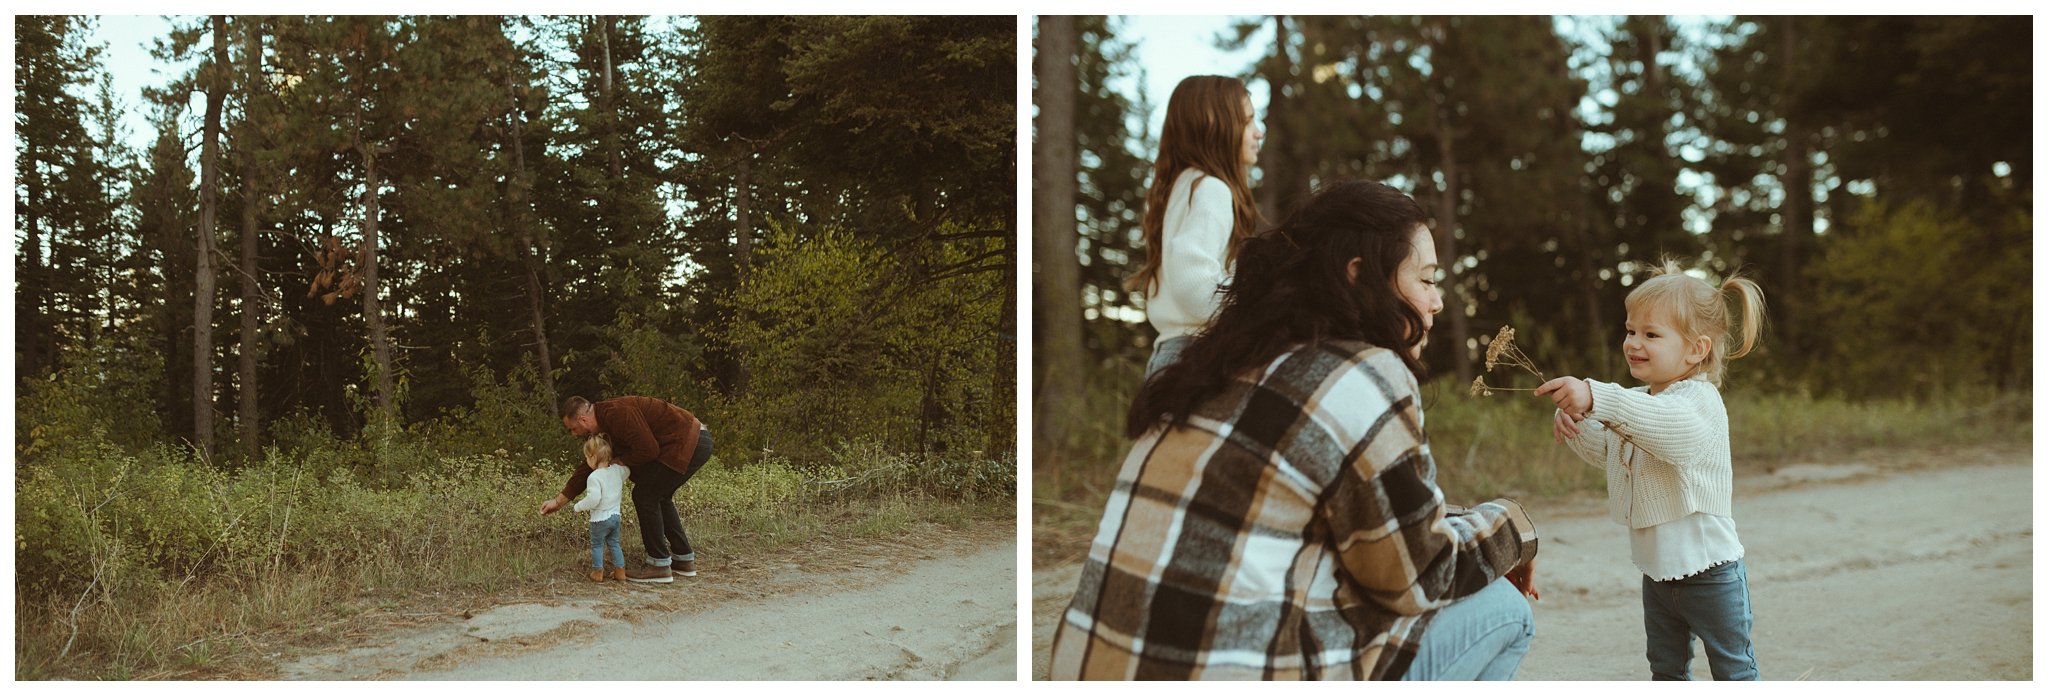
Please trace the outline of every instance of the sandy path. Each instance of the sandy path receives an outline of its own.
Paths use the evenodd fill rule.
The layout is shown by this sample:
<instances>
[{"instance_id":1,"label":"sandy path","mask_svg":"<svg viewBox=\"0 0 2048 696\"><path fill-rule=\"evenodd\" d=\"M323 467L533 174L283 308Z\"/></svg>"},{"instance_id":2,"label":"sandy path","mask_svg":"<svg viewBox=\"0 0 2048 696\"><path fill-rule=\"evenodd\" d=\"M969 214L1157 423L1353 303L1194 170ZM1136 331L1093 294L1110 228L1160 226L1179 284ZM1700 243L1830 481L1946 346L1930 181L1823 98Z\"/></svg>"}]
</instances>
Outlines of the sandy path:
<instances>
[{"instance_id":1,"label":"sandy path","mask_svg":"<svg viewBox=\"0 0 2048 696\"><path fill-rule=\"evenodd\" d=\"M695 582L718 582L708 573L667 585L608 583L581 600L502 605L461 619L381 635L352 650L311 655L281 666L281 676L288 679L572 680L702 680L1015 679L1016 548L1013 540L913 562L817 573L786 567L762 587L697 596L735 598L667 613L657 607L681 597L687 605Z\"/></svg>"},{"instance_id":2,"label":"sandy path","mask_svg":"<svg viewBox=\"0 0 2048 696\"><path fill-rule=\"evenodd\" d=\"M2030 452L1961 453L1982 463L1938 469L1910 469L1911 463L1841 463L1800 465L1737 480L1736 515L1747 554L1756 622L1753 637L1762 676L1775 680L1967 680L2032 678L2032 488ZM1606 518L1603 499L1590 498L1530 504L1544 539L1538 568L1537 637L1516 678L1524 680L1630 680L1646 678L1639 584L1623 529ZM1033 677L1044 677L1052 627L1077 581L1078 565L1034 572ZM1707 678L1707 664L1695 648L1694 678Z\"/></svg>"}]
</instances>

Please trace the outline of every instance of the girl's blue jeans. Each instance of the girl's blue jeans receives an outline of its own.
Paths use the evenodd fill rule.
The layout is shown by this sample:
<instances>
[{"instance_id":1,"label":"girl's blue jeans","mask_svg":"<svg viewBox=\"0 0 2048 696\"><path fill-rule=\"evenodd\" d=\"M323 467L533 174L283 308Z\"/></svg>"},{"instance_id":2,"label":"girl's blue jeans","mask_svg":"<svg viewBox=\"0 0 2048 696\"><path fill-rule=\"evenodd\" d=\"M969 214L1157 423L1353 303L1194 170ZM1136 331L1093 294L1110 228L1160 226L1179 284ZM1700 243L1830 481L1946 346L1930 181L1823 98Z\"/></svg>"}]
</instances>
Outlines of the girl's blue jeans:
<instances>
[{"instance_id":1,"label":"girl's blue jeans","mask_svg":"<svg viewBox=\"0 0 2048 696\"><path fill-rule=\"evenodd\" d=\"M1165 339L1155 342L1153 352L1148 361L1144 375L1147 379L1177 360L1179 355L1192 341L1192 337L1184 335Z\"/></svg>"},{"instance_id":2,"label":"girl's blue jeans","mask_svg":"<svg viewBox=\"0 0 2048 696\"><path fill-rule=\"evenodd\" d=\"M1690 680L1689 666L1692 659L1692 637L1697 635L1704 646L1712 676L1716 681L1760 680L1750 638L1753 617L1744 564L1739 560L1715 566L1692 576L1670 581L1657 581L1645 576L1642 581L1647 650L1653 680Z\"/></svg>"},{"instance_id":3,"label":"girl's blue jeans","mask_svg":"<svg viewBox=\"0 0 2048 696\"><path fill-rule=\"evenodd\" d=\"M1533 613L1528 601L1507 579L1501 577L1480 591L1439 610L1429 621L1419 642L1415 658L1401 680L1510 681L1530 648L1534 633Z\"/></svg>"},{"instance_id":4,"label":"girl's blue jeans","mask_svg":"<svg viewBox=\"0 0 2048 696\"><path fill-rule=\"evenodd\" d=\"M616 514L605 520L590 523L590 535L593 569L600 570L604 569L604 555L607 548L614 558L616 567L625 568L625 562L620 540L622 518Z\"/></svg>"}]
</instances>

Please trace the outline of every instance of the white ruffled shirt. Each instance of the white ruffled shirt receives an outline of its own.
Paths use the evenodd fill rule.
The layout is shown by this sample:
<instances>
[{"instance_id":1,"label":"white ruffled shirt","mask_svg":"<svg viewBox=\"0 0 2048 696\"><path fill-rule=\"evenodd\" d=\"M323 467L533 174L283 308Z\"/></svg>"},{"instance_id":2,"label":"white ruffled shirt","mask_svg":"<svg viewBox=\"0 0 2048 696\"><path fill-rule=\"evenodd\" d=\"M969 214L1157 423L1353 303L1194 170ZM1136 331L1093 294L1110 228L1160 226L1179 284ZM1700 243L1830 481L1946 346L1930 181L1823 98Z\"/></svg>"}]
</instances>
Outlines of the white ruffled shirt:
<instances>
[{"instance_id":1,"label":"white ruffled shirt","mask_svg":"<svg viewBox=\"0 0 2048 696\"><path fill-rule=\"evenodd\" d=\"M1159 270L1155 286L1146 290L1146 313L1160 340L1194 334L1209 322L1220 306L1219 290L1232 274L1225 261L1234 223L1232 195L1225 181L1192 168L1181 170L1172 185L1163 219Z\"/></svg>"},{"instance_id":2,"label":"white ruffled shirt","mask_svg":"<svg viewBox=\"0 0 2048 696\"><path fill-rule=\"evenodd\" d=\"M1735 522L1732 518L1706 513L1692 513L1678 520L1630 531L1632 561L1644 575L1659 581L1675 580L1690 576L1722 563L1742 559L1744 550L1737 535Z\"/></svg>"}]
</instances>

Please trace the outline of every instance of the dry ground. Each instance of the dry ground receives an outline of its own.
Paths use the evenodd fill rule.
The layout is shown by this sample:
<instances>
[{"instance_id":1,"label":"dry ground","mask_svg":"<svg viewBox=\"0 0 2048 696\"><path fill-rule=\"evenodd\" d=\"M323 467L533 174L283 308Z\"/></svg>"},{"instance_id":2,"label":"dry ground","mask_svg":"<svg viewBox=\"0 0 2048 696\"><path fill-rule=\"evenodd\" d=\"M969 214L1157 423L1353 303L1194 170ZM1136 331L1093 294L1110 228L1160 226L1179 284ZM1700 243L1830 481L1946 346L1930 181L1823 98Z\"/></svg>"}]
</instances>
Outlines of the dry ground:
<instances>
[{"instance_id":1,"label":"dry ground","mask_svg":"<svg viewBox=\"0 0 2048 696\"><path fill-rule=\"evenodd\" d=\"M1986 447L1977 449L1886 453L1836 461L1798 463L1737 476L1735 515L1746 550L1755 619L1753 639L1761 673L1771 680L2032 680L2033 615L2032 454L2027 447ZM1524 680L1630 680L1646 678L1639 585L1624 530L1607 518L1601 496L1527 501L1543 538L1537 572L1536 639L1516 678ZM1033 569L1033 678L1044 678L1053 624L1074 589L1079 567L1070 561ZM1706 662L1695 649L1694 678L1707 678Z\"/></svg>"},{"instance_id":2,"label":"dry ground","mask_svg":"<svg viewBox=\"0 0 2048 696\"><path fill-rule=\"evenodd\" d=\"M969 531L934 533L931 543L879 543L820 545L777 557L806 561L720 562L700 556L700 576L662 585L611 582L596 584L578 576L569 559L548 580L521 594L466 598L462 607L393 613L414 618L338 629L335 639L280 656L277 676L288 679L572 680L774 679L783 680L923 679L1015 679L1016 573L1014 525L980 522Z\"/></svg>"}]
</instances>

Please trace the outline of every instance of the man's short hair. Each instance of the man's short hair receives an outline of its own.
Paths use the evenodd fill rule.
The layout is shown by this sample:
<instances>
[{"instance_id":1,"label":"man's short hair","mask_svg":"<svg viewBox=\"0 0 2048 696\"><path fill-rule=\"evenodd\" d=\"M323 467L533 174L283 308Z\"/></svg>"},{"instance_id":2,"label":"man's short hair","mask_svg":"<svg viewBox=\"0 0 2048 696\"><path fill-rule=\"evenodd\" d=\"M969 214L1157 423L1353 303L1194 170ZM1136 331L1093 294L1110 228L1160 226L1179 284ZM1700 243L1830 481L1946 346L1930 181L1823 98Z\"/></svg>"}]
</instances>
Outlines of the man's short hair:
<instances>
[{"instance_id":1,"label":"man's short hair","mask_svg":"<svg viewBox=\"0 0 2048 696\"><path fill-rule=\"evenodd\" d=\"M591 403L581 396L570 396L561 402L560 409L560 418L567 418L578 415L586 408L590 407Z\"/></svg>"}]
</instances>

